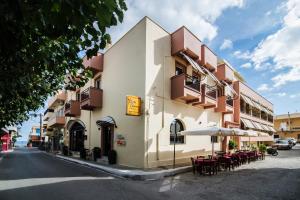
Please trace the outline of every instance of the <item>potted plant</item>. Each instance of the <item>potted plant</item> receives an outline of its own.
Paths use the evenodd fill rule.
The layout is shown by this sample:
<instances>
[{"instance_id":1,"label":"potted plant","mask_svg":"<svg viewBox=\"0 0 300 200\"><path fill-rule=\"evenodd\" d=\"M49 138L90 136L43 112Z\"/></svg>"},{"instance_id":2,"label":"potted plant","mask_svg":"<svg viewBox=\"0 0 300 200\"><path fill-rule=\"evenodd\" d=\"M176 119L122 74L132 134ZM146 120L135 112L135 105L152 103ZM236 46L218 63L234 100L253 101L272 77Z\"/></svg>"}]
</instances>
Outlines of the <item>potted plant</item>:
<instances>
[{"instance_id":1,"label":"potted plant","mask_svg":"<svg viewBox=\"0 0 300 200\"><path fill-rule=\"evenodd\" d=\"M114 150L110 150L108 153L108 158L109 164L116 164L117 158L117 152Z\"/></svg>"},{"instance_id":2,"label":"potted plant","mask_svg":"<svg viewBox=\"0 0 300 200\"><path fill-rule=\"evenodd\" d=\"M237 146L238 145L234 142L236 141L230 140L229 139L228 149L231 150L235 149Z\"/></svg>"},{"instance_id":3,"label":"potted plant","mask_svg":"<svg viewBox=\"0 0 300 200\"><path fill-rule=\"evenodd\" d=\"M98 147L94 147L93 150L93 157L94 161L97 161L97 158L101 158L101 149Z\"/></svg>"},{"instance_id":4,"label":"potted plant","mask_svg":"<svg viewBox=\"0 0 300 200\"><path fill-rule=\"evenodd\" d=\"M81 148L80 153L80 158L85 160L86 158L86 149L85 148Z\"/></svg>"}]
</instances>

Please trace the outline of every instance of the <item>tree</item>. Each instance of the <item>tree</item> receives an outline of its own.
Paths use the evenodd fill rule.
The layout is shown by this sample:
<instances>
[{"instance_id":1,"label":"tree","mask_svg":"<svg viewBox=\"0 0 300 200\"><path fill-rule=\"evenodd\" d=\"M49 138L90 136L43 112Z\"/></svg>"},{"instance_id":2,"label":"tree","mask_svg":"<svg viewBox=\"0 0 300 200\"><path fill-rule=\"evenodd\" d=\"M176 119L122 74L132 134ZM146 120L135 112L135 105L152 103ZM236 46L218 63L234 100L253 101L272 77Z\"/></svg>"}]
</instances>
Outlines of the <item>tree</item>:
<instances>
[{"instance_id":1,"label":"tree","mask_svg":"<svg viewBox=\"0 0 300 200\"><path fill-rule=\"evenodd\" d=\"M111 42L110 36L106 31L107 28L117 25L118 22L122 22L124 13L127 9L124 0L76 0L72 1L62 0L11 0L7 1L1 1L0 6L0 90L0 127L13 124L16 124L28 119L28 113L38 109L45 101L49 95L53 95L56 91L63 88L64 84L65 75L69 74L73 77L81 76L74 84L74 87L82 87L91 76L91 72L83 70L82 59L79 55L80 52L85 52L88 58L96 54L101 49L105 48L106 44Z\"/></svg>"}]
</instances>

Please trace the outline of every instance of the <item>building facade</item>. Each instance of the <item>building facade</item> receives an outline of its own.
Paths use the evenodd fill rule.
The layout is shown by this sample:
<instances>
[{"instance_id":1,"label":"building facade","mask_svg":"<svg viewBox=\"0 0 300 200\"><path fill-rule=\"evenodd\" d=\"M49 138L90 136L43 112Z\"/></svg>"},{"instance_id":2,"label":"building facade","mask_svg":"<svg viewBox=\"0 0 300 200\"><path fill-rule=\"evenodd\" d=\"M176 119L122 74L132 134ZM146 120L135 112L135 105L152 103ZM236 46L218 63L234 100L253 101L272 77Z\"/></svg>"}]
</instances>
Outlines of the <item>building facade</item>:
<instances>
[{"instance_id":1,"label":"building facade","mask_svg":"<svg viewBox=\"0 0 300 200\"><path fill-rule=\"evenodd\" d=\"M273 136L276 138L286 139L287 138L294 138L298 141L296 142L300 142L300 113L293 113L289 114L277 115L274 120L274 126L276 130L276 134Z\"/></svg>"},{"instance_id":2,"label":"building facade","mask_svg":"<svg viewBox=\"0 0 300 200\"><path fill-rule=\"evenodd\" d=\"M174 119L178 124L178 131L211 126L250 129L271 133L273 132L273 105L245 84L242 77L227 62L222 60L185 27L180 28L171 34L150 19L145 17L119 40L103 53L97 55L88 60L84 59L84 65L93 72L94 76L85 86L79 89L61 92L50 100L48 108L54 110L48 119L55 117L55 123L48 123L48 128L57 126L64 131L64 143L72 152L77 152L82 148L91 149L95 147L100 147L102 156L107 156L109 151L113 149L117 152L117 164L143 168L148 168L172 164L173 159L174 141L176 145L176 163L188 162L191 156L208 154L212 151L211 136L193 136L173 135L170 127ZM229 138L224 137L214 143L214 151L226 150ZM135 115L128 113L128 106L135 106L138 101L140 112ZM234 137L240 147L243 143L243 137ZM64 103L57 100L59 95L65 95ZM60 109L64 109L64 116L55 113L59 113ZM51 106L53 102L60 102L55 108ZM61 117L59 121L57 117Z\"/></svg>"}]
</instances>

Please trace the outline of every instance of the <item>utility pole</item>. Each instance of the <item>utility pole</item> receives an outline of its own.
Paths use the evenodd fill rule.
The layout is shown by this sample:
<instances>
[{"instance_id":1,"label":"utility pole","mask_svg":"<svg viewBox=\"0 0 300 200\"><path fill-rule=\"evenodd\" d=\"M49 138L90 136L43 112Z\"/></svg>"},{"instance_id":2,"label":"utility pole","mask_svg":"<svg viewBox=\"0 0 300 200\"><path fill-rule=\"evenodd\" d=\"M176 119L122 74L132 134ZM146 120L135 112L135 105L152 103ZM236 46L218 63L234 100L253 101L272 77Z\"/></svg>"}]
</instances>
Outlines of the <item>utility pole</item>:
<instances>
[{"instance_id":1,"label":"utility pole","mask_svg":"<svg viewBox=\"0 0 300 200\"><path fill-rule=\"evenodd\" d=\"M289 133L291 130L291 124L290 117L290 113L288 111L288 117L289 129Z\"/></svg>"}]
</instances>

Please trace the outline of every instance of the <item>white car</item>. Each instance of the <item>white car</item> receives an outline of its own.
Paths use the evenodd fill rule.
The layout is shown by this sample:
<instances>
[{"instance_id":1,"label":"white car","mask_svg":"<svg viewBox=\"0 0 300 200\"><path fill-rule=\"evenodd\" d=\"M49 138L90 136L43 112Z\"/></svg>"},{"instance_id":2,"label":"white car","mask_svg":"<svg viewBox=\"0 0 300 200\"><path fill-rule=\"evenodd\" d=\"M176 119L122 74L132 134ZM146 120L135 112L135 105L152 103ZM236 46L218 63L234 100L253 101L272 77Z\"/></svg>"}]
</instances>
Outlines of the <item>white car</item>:
<instances>
[{"instance_id":1,"label":"white car","mask_svg":"<svg viewBox=\"0 0 300 200\"><path fill-rule=\"evenodd\" d=\"M294 147L296 145L297 141L295 138L286 138L286 140L290 141L293 145Z\"/></svg>"}]
</instances>

